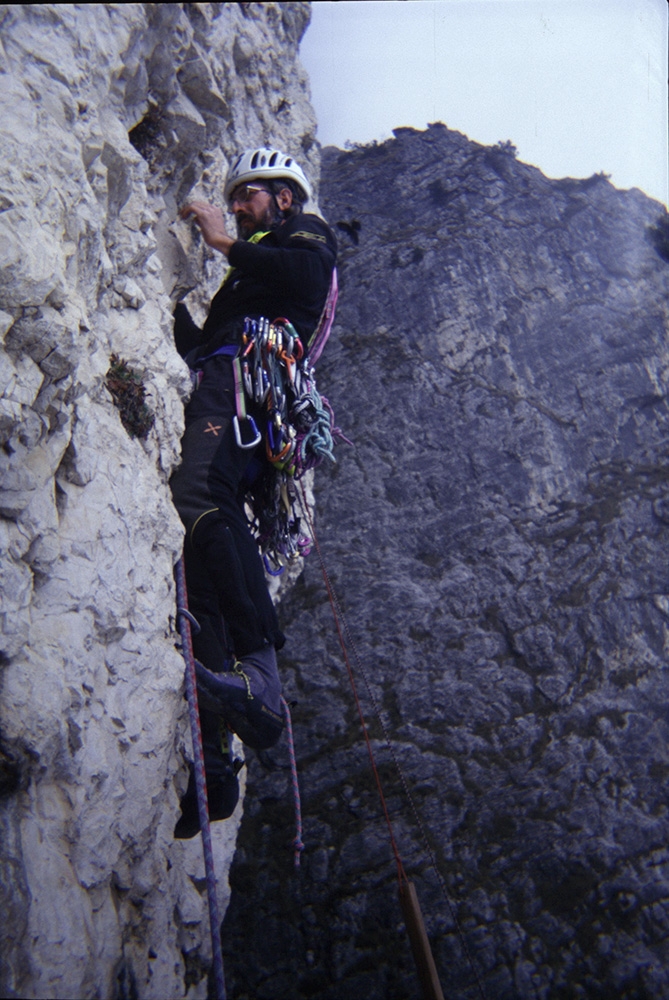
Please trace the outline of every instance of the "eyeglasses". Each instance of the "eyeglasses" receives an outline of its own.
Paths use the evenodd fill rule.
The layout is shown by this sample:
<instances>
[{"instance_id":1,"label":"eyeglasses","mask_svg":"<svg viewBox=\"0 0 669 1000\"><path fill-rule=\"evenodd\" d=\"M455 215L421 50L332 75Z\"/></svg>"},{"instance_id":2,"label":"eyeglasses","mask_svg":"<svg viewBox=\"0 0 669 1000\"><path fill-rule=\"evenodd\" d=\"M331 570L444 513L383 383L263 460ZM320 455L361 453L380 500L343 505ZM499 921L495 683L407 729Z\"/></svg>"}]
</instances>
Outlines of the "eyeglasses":
<instances>
[{"instance_id":1,"label":"eyeglasses","mask_svg":"<svg viewBox=\"0 0 669 1000\"><path fill-rule=\"evenodd\" d=\"M247 185L241 185L234 190L231 195L229 201L230 209L236 203L243 204L252 200L256 193L267 190L266 188L255 185Z\"/></svg>"}]
</instances>

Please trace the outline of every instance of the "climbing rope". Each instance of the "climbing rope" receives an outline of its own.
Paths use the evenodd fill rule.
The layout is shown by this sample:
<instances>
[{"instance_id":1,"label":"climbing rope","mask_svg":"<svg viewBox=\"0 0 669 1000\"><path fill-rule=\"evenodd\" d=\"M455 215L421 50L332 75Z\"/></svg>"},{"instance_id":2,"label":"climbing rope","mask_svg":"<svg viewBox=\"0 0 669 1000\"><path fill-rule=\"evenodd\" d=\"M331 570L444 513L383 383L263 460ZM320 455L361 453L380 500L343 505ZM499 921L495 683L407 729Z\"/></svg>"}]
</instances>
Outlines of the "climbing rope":
<instances>
[{"instance_id":1,"label":"climbing rope","mask_svg":"<svg viewBox=\"0 0 669 1000\"><path fill-rule=\"evenodd\" d=\"M186 665L185 676L191 734L193 746L194 770L203 849L210 923L214 980L217 1000L226 1000L226 994L216 888L216 880L208 808L203 749L197 697L195 666L190 625L195 621L188 608L183 556L176 565L177 612L179 629L182 642L182 651Z\"/></svg>"},{"instance_id":2,"label":"climbing rope","mask_svg":"<svg viewBox=\"0 0 669 1000\"><path fill-rule=\"evenodd\" d=\"M302 403L309 412L311 422L307 424L307 431L298 431L297 440L297 451L295 479L301 478L309 469L316 467L326 458L333 463L337 463L333 453L334 445L334 436L343 436L338 428L334 428L334 413L326 397L320 395L313 383L304 395ZM295 422L299 427L299 416Z\"/></svg>"},{"instance_id":3,"label":"climbing rope","mask_svg":"<svg viewBox=\"0 0 669 1000\"><path fill-rule=\"evenodd\" d=\"M296 868L300 866L300 856L304 846L302 839L302 826L301 805L293 734L291 714L287 701L281 695L281 702L283 706L286 719L286 733L291 769L291 775L295 806L296 824L296 835L293 842L295 852L294 859L294 864Z\"/></svg>"},{"instance_id":4,"label":"climbing rope","mask_svg":"<svg viewBox=\"0 0 669 1000\"><path fill-rule=\"evenodd\" d=\"M348 650L352 650L358 672L362 677L375 715L380 725L386 746L390 754L417 823L428 856L461 943L463 950L473 974L482 1000L487 1000L480 976L468 947L461 927L447 891L426 831L389 736L344 614L330 579L316 533L304 485L300 482L301 491L300 502L318 556L322 574L332 609L336 628L367 747L368 752L389 834L391 845L397 866L400 892L400 898L406 898L407 890L413 888L406 875L396 842L370 740L356 685Z\"/></svg>"},{"instance_id":5,"label":"climbing rope","mask_svg":"<svg viewBox=\"0 0 669 1000\"><path fill-rule=\"evenodd\" d=\"M335 623L358 713L370 761L381 803L398 872L398 880L401 886L407 879L403 864L396 841L373 751L367 725L359 697L351 663L343 633L342 623L344 619L325 566L322 554L309 508L305 488L301 482L301 506L309 525L311 535L317 551L326 588L333 610Z\"/></svg>"}]
</instances>

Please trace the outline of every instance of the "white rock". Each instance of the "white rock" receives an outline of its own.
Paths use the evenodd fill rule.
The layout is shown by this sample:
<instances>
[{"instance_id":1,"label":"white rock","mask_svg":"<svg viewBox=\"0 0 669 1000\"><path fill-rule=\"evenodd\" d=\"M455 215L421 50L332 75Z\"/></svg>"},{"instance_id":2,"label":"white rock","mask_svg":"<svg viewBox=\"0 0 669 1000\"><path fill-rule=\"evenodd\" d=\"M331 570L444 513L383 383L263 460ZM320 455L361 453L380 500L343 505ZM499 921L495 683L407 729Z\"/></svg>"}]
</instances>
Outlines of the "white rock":
<instances>
[{"instance_id":1,"label":"white rock","mask_svg":"<svg viewBox=\"0 0 669 1000\"><path fill-rule=\"evenodd\" d=\"M187 369L173 348L170 293L185 291L206 275L189 302L201 318L226 265L204 254L201 238L182 248L169 230L191 187L220 204L226 166L239 147L273 143L301 157L316 129L300 66L294 62L298 41L284 27L277 4L256 5L250 18L236 5L120 5L39 4L3 6L0 51L0 462L0 670L0 726L4 748L19 769L19 790L3 797L0 808L2 862L16 876L2 902L3 996L114 996L122 979L141 998L206 997L206 979L185 990L183 950L210 960L207 902L193 884L202 877L201 841L174 842L173 831L191 749L183 696L183 662L175 650L173 565L182 547L183 529L170 500L168 477L179 460L184 404L191 390ZM142 376L155 423L146 440L129 438L104 382L113 352ZM232 819L214 827L221 911L227 904L227 877L242 806ZM317 146L312 146L304 165L317 182ZM276 94L286 95L290 111L276 117Z\"/></svg>"},{"instance_id":2,"label":"white rock","mask_svg":"<svg viewBox=\"0 0 669 1000\"><path fill-rule=\"evenodd\" d=\"M0 310L0 336L3 338L12 325L14 321L14 317L10 314Z\"/></svg>"},{"instance_id":3,"label":"white rock","mask_svg":"<svg viewBox=\"0 0 669 1000\"><path fill-rule=\"evenodd\" d=\"M116 280L114 286L129 307L135 309L139 309L145 304L146 300L141 289L137 283L128 277Z\"/></svg>"},{"instance_id":4,"label":"white rock","mask_svg":"<svg viewBox=\"0 0 669 1000\"><path fill-rule=\"evenodd\" d=\"M0 390L4 401L10 401L30 406L34 403L45 377L42 372L29 357L19 357L14 364L7 353L1 353L0 358Z\"/></svg>"}]
</instances>

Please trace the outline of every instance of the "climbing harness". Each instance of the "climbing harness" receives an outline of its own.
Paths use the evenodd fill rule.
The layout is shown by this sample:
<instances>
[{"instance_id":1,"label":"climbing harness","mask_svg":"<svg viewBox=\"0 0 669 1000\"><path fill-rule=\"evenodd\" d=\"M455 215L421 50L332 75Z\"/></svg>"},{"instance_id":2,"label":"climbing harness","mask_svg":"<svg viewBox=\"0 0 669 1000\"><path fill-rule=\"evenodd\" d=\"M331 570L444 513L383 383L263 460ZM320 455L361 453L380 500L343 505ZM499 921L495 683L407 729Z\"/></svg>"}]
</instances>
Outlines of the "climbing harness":
<instances>
[{"instance_id":1,"label":"climbing harness","mask_svg":"<svg viewBox=\"0 0 669 1000\"><path fill-rule=\"evenodd\" d=\"M311 549L311 539L301 531L301 520L297 512L296 482L324 461L336 462L333 452L336 438L348 441L336 425L333 411L327 399L318 392L313 365L322 353L333 323L338 293L337 277L335 268L321 317L305 348L291 322L283 316L272 321L264 317L244 320L243 346L233 361L236 407L234 422L236 441L241 448L254 448L261 438L265 444L262 471L248 488L246 500L252 515L250 524L262 552L266 569L272 575L283 573L285 563L307 555ZM247 408L247 400L254 408L261 430Z\"/></svg>"},{"instance_id":2,"label":"climbing harness","mask_svg":"<svg viewBox=\"0 0 669 1000\"><path fill-rule=\"evenodd\" d=\"M182 652L186 665L185 674L190 726L193 746L194 768L204 859L211 935L214 981L216 992L216 1000L227 1000L220 933L220 923L216 893L216 880L209 819L204 762L204 758L196 689L195 662L192 645L191 624L197 624L188 609L184 562L182 557L176 564L177 611L178 623L182 644Z\"/></svg>"},{"instance_id":3,"label":"climbing harness","mask_svg":"<svg viewBox=\"0 0 669 1000\"><path fill-rule=\"evenodd\" d=\"M397 869L400 903L425 1000L444 1000L415 888L406 875L395 837L357 688L349 651L352 651L358 673L362 676L374 712L381 727L386 746L390 754L420 831L431 864L474 977L481 1000L486 1000L483 984L466 942L464 935L437 864L427 833L398 760L342 609L328 573L316 533L303 483L299 483L301 487L300 505L308 525L318 557L324 582L332 610L336 629L361 725L384 816Z\"/></svg>"}]
</instances>

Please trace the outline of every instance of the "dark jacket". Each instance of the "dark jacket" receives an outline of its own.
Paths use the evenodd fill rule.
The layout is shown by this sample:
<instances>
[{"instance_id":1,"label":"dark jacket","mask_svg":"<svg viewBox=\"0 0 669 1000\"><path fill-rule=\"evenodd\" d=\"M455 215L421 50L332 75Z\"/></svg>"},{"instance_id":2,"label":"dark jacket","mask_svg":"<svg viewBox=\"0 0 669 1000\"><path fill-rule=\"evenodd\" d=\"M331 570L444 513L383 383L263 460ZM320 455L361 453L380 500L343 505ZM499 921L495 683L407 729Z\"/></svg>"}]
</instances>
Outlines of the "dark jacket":
<instances>
[{"instance_id":1,"label":"dark jacket","mask_svg":"<svg viewBox=\"0 0 669 1000\"><path fill-rule=\"evenodd\" d=\"M240 344L244 318L265 316L271 320L282 316L290 320L305 344L315 328L326 299L336 258L337 249L335 237L325 222L315 215L302 213L290 218L255 244L238 240L232 247L229 254L230 271L212 301L209 314L202 330L193 322L184 304L179 304L175 310L175 337L177 349L183 356L193 351L188 363L195 364L197 358L207 357L224 344Z\"/></svg>"}]
</instances>

